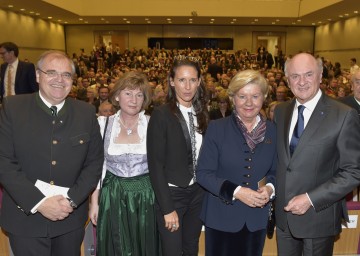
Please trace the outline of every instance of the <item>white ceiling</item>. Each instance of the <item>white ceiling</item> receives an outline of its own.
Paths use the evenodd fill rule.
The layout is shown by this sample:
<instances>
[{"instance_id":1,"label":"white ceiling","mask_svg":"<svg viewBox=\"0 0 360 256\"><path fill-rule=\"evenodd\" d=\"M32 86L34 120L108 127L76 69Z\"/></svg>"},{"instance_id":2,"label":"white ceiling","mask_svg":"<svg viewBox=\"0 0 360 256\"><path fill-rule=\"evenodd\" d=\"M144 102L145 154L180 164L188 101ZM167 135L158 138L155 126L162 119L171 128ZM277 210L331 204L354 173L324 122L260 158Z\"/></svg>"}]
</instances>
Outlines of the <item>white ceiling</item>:
<instances>
[{"instance_id":1,"label":"white ceiling","mask_svg":"<svg viewBox=\"0 0 360 256\"><path fill-rule=\"evenodd\" d=\"M292 26L316 26L357 16L360 9L359 0L151 0L52 0L43 1L38 0L0 0L0 9L23 14L66 25L79 24L91 24L162 25L168 24L179 25L267 25Z\"/></svg>"}]
</instances>

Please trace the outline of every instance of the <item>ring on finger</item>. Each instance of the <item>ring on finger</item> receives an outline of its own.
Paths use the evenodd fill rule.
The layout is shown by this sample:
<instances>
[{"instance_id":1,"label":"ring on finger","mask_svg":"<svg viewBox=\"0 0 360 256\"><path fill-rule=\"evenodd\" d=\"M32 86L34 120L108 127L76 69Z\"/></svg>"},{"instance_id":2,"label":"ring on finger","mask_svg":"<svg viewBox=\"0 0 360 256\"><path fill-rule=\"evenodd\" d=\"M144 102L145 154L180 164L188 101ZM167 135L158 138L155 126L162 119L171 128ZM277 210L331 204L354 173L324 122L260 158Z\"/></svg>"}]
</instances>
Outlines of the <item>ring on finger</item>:
<instances>
[{"instance_id":1,"label":"ring on finger","mask_svg":"<svg viewBox=\"0 0 360 256\"><path fill-rule=\"evenodd\" d=\"M177 227L175 223L174 225L173 223L172 228L176 228Z\"/></svg>"}]
</instances>

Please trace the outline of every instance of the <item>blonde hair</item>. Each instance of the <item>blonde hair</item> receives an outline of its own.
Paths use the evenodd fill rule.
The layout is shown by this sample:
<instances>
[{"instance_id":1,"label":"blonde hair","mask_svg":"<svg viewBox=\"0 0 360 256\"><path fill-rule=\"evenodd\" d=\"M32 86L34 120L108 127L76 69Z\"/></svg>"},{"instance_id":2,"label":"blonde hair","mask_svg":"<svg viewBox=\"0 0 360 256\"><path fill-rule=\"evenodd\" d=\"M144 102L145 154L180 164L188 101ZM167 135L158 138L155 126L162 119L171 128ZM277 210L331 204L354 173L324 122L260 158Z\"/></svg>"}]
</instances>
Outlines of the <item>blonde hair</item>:
<instances>
[{"instance_id":1,"label":"blonde hair","mask_svg":"<svg viewBox=\"0 0 360 256\"><path fill-rule=\"evenodd\" d=\"M232 79L229 85L228 90L228 96L233 97L239 90L243 88L247 85L251 83L253 83L259 85L264 96L265 99L268 93L269 89L269 87L267 81L261 73L257 71L248 69L248 70L241 71L236 74Z\"/></svg>"}]
</instances>

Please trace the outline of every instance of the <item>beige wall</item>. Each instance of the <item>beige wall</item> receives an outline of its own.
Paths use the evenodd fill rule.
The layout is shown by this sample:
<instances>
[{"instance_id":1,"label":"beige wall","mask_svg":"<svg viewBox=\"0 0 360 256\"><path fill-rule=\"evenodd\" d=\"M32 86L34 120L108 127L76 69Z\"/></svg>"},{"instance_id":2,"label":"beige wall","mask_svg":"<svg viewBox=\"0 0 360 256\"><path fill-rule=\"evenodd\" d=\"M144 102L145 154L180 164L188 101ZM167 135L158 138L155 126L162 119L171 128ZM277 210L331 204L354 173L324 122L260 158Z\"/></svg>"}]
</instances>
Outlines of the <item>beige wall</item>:
<instances>
[{"instance_id":1,"label":"beige wall","mask_svg":"<svg viewBox=\"0 0 360 256\"><path fill-rule=\"evenodd\" d=\"M147 49L147 39L150 37L203 37L234 38L234 50L245 48L255 52L253 41L253 32L281 32L286 33L286 48L282 49L288 54L293 54L299 51L313 51L314 31L314 27L292 27L250 26L196 26L160 25L134 25L130 26L124 25L120 25L116 26L112 25L87 25L67 25L65 29L67 49L68 53L79 53L80 48L84 48L86 53L90 52L94 44L94 31L116 31L114 30L128 31L128 48L136 47L138 49Z\"/></svg>"},{"instance_id":2,"label":"beige wall","mask_svg":"<svg viewBox=\"0 0 360 256\"><path fill-rule=\"evenodd\" d=\"M0 22L1 26L0 39L1 42L7 41L11 41L15 43L19 46L19 58L23 60L26 58L35 63L41 53L48 49L65 50L65 38L63 26L50 22L45 21L40 19L36 19L29 16L17 14L12 12L8 12L0 9Z\"/></svg>"},{"instance_id":3,"label":"beige wall","mask_svg":"<svg viewBox=\"0 0 360 256\"><path fill-rule=\"evenodd\" d=\"M360 24L360 17L355 17L346 20L320 26L316 28L315 35L315 52L320 55L328 59L334 64L334 62L340 62L342 68L349 68L350 66L349 59L353 57L357 58L357 63L360 64L360 33L358 32Z\"/></svg>"}]
</instances>

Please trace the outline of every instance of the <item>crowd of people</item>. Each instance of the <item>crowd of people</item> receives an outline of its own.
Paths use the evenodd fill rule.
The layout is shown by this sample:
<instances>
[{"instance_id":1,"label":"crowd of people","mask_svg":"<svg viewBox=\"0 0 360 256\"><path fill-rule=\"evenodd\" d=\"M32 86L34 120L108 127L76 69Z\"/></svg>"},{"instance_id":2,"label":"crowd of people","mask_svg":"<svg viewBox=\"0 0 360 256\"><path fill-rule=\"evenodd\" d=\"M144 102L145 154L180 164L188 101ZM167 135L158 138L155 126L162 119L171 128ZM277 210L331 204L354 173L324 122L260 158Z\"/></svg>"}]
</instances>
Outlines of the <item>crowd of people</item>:
<instances>
[{"instance_id":1,"label":"crowd of people","mask_svg":"<svg viewBox=\"0 0 360 256\"><path fill-rule=\"evenodd\" d=\"M205 226L205 247L207 256L230 256L237 252L247 256L262 256L270 203L275 199L278 251L280 256L332 255L335 238L341 231L341 218L347 219L345 196L360 184L360 103L360 71L355 58L351 59L351 69L346 71L328 61L306 53L285 57L278 48L275 61L265 48L259 47L258 52L252 55L245 49L231 54L218 50L173 50L157 49L120 51L116 48L94 48L90 55L83 53L70 57L60 51L48 51L42 54L36 66L27 69L35 76L37 84L24 94L16 96L16 72L21 68L16 44L7 42L0 45L0 54L6 63L1 71L2 103L0 110L0 140L5 147L0 147L0 183L4 189L4 198L0 214L0 226L7 232L14 255L80 255L80 246L84 233L84 225L88 216L97 228L97 255L198 256L201 227Z\"/></svg>"}]
</instances>

